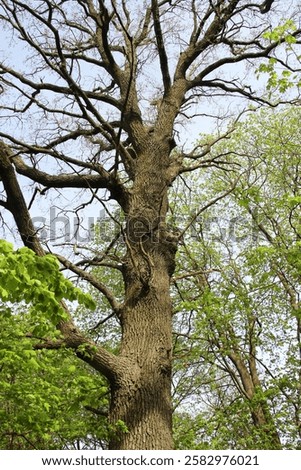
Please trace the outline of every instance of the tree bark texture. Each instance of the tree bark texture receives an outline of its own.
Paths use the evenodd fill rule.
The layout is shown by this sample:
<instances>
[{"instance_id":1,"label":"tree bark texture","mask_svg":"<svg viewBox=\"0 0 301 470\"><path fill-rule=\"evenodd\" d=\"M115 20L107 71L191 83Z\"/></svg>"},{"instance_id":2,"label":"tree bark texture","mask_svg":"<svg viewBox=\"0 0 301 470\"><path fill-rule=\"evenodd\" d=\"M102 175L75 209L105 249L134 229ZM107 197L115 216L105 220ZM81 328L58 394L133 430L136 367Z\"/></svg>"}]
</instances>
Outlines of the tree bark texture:
<instances>
[{"instance_id":1,"label":"tree bark texture","mask_svg":"<svg viewBox=\"0 0 301 470\"><path fill-rule=\"evenodd\" d=\"M172 449L172 440L171 371L172 349L172 311L170 295L170 278L174 269L175 246L169 238L165 224L168 181L166 175L167 164L169 156L168 143L161 146L149 138L147 151L137 159L136 176L130 200L127 227L124 235L127 248L127 253L123 271L125 287L125 302L120 314L122 328L121 357L125 358L129 365L112 385L112 394L110 419L113 424L122 419L129 431L115 436L111 443L111 448L130 449Z\"/></svg>"},{"instance_id":2,"label":"tree bark texture","mask_svg":"<svg viewBox=\"0 0 301 470\"><path fill-rule=\"evenodd\" d=\"M127 427L128 433L117 433L110 442L110 449L172 449L172 429L171 420L172 416L171 397L171 308L163 272L155 274L158 283L163 282L160 287L153 286L148 293L142 292L132 307L126 307L122 313L123 337L121 349L121 356L127 359L128 366L113 383L111 389L112 395L111 399L110 420L113 425L119 420L123 421Z\"/></svg>"}]
</instances>

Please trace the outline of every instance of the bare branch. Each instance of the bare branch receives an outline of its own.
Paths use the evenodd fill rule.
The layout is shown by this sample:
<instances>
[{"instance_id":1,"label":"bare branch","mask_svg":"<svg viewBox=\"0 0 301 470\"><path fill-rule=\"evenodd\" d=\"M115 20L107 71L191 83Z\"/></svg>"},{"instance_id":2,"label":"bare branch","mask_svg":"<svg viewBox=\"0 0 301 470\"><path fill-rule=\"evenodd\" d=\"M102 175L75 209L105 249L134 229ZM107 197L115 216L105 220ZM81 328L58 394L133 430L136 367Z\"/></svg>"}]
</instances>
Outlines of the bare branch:
<instances>
[{"instance_id":1,"label":"bare branch","mask_svg":"<svg viewBox=\"0 0 301 470\"><path fill-rule=\"evenodd\" d=\"M34 181L48 188L61 188L65 187L74 188L106 188L110 190L112 197L120 203L122 207L126 207L128 197L127 192L115 176L109 173L99 164L94 164L94 169L98 171L99 175L85 174L70 174L50 175L33 167L26 165L20 156L12 156L14 164L18 173L28 177ZM40 150L45 153L44 149Z\"/></svg>"},{"instance_id":2,"label":"bare branch","mask_svg":"<svg viewBox=\"0 0 301 470\"><path fill-rule=\"evenodd\" d=\"M167 95L171 85L171 81L168 64L168 60L165 48L163 36L161 26L160 17L160 13L158 4L157 0L152 0L152 12L154 23L154 27L156 38L161 68L163 82L164 88L164 95Z\"/></svg>"},{"instance_id":3,"label":"bare branch","mask_svg":"<svg viewBox=\"0 0 301 470\"><path fill-rule=\"evenodd\" d=\"M70 270L76 274L81 278L87 281L105 296L112 308L115 314L118 316L122 306L118 303L110 289L106 286L100 281L92 274L80 268L76 264L72 263L67 259L61 255L55 254L57 258L66 268Z\"/></svg>"},{"instance_id":4,"label":"bare branch","mask_svg":"<svg viewBox=\"0 0 301 470\"><path fill-rule=\"evenodd\" d=\"M216 197L211 200L197 211L183 229L180 234L177 235L177 238L180 240L187 231L194 221L198 218L200 214L206 210L220 200L224 198L234 190L237 183L241 176L239 176L232 184L229 189L220 195Z\"/></svg>"}]
</instances>

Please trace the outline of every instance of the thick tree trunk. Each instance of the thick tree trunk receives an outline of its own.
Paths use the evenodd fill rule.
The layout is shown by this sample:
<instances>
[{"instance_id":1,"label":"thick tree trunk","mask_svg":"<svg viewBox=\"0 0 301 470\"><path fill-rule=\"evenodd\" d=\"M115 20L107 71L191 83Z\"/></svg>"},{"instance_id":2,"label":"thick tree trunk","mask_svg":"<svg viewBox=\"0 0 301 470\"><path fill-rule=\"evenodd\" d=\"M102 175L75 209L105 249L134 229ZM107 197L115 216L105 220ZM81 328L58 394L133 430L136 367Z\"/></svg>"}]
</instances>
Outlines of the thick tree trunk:
<instances>
[{"instance_id":1,"label":"thick tree trunk","mask_svg":"<svg viewBox=\"0 0 301 470\"><path fill-rule=\"evenodd\" d=\"M171 374L172 338L172 312L170 294L170 278L174 269L175 245L165 226L168 182L166 175L170 148L167 141L155 142L150 138L147 144L147 149L137 160L134 184L131 193L125 238L127 253L124 266L125 300L120 316L122 328L122 338L120 356L129 364L112 384L112 394L110 420L113 425L120 420L125 423L128 432L115 434L109 446L115 449L171 449L173 445L172 436Z\"/></svg>"},{"instance_id":2,"label":"thick tree trunk","mask_svg":"<svg viewBox=\"0 0 301 470\"><path fill-rule=\"evenodd\" d=\"M149 293L142 293L135 306L125 308L122 319L123 329L123 336L121 356L127 360L128 366L112 386L112 395L110 415L110 420L113 426L120 420L124 422L128 432L115 434L110 444L111 449L172 449L172 431L171 382L171 351L172 347L171 334L171 310L166 283L163 279L160 288L151 287Z\"/></svg>"},{"instance_id":3,"label":"thick tree trunk","mask_svg":"<svg viewBox=\"0 0 301 470\"><path fill-rule=\"evenodd\" d=\"M132 244L126 269L124 274L126 285L126 299L125 306L121 314L122 332L122 341L120 355L128 365L117 378L112 385L112 395L110 415L110 420L113 425L120 420L124 422L127 428L127 433L117 433L111 441L110 447L116 449L172 449L171 371L172 341L172 319L169 289L170 274L166 261L166 257L155 249L160 246L149 240L142 246ZM144 258L149 255L149 259Z\"/></svg>"}]
</instances>

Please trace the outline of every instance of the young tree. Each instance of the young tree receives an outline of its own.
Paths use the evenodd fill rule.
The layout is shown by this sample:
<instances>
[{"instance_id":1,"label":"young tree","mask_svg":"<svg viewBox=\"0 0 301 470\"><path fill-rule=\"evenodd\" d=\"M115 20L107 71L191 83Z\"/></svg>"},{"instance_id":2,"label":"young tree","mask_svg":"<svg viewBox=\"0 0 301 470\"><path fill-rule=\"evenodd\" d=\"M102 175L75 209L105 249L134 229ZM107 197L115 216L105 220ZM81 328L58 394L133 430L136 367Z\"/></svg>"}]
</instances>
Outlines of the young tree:
<instances>
[{"instance_id":1,"label":"young tree","mask_svg":"<svg viewBox=\"0 0 301 470\"><path fill-rule=\"evenodd\" d=\"M26 58L25 62L3 57L1 63L1 127L0 170L4 195L0 203L12 215L23 243L41 257L52 247L41 244L30 214L40 195L48 204L59 189L63 198L70 198L67 209L80 218L81 210L99 206L111 211L110 199L123 211L124 222L120 226L120 235L123 240L122 257L116 255L115 244L121 238L114 234L106 249L96 255L74 247L75 254L69 255L68 247L73 240L67 240L64 256L59 256L60 261L80 278L92 284L106 299L121 328L121 339L117 350L113 351L84 334L76 324L64 303L65 313L58 321L57 326L64 338L64 347L73 349L76 355L109 380L111 394L109 420L113 426L119 422L125 423L128 432L116 432L109 445L115 449L168 449L173 447L171 393L172 345L172 309L170 281L175 268L175 256L180 236L171 230L166 222L169 188L178 176L203 166L223 163L209 154L215 142L210 142L193 150L174 152L176 133L184 120L199 116L214 97L238 97L262 104L269 103L247 79L246 68L264 61L267 72L273 76L273 86L278 86L277 67L293 73L295 56L291 53L300 36L300 32L291 20L274 29L281 20L280 3L276 1L218 0L143 1L139 4L124 1L80 0L44 0L38 1L0 0L0 22L10 36L11 52ZM116 297L113 286L98 279L89 271L92 264L104 265L119 272L123 284L122 297L118 286ZM28 192L23 177L33 182L29 204L25 202ZM80 189L80 204L75 201L68 188ZM44 348L58 348L56 340L45 338ZM297 5L292 1L292 20L298 13Z\"/></svg>"}]
</instances>

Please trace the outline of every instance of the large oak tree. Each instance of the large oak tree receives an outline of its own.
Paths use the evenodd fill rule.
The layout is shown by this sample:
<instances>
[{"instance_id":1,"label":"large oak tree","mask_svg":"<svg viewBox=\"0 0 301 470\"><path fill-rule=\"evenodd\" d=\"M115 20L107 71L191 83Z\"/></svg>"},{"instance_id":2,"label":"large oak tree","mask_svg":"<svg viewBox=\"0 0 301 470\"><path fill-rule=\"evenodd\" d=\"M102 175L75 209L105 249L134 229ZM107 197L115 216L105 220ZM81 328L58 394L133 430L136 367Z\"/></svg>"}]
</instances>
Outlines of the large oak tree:
<instances>
[{"instance_id":1,"label":"large oak tree","mask_svg":"<svg viewBox=\"0 0 301 470\"><path fill-rule=\"evenodd\" d=\"M57 342L46 338L35 347L53 348L68 347L108 380L111 392L109 419L112 426L121 421L125 423L128 432L115 432L110 443L111 449L169 449L173 447L171 392L172 349L172 307L170 284L175 266L175 254L183 233L171 230L167 222L169 188L180 175L206 165L223 165L222 159L210 153L215 141L198 146L193 150L177 148L179 133L185 120L197 118L202 127L202 114L215 115L217 110L208 111L208 103L216 97L236 97L266 105L269 100L253 88L250 71L264 62L275 87L279 83L275 77L278 67L293 73L295 56L292 50L298 42L301 30L282 19L280 1L219 0L133 1L72 0L46 0L36 1L0 0L0 21L9 39L0 64L1 82L1 120L0 173L3 189L0 205L13 216L16 228L24 244L41 257L52 247L46 243L42 244L30 214L40 196L50 204L55 190L70 199L70 188L80 191L81 205L75 197L68 202L69 210L78 215L92 204L112 212L112 200L122 211L124 221L100 254L87 254L86 247L80 247L68 258L71 240L67 240L64 255L59 255L60 262L82 280L87 281L105 297L121 330L120 344L114 351L83 333L64 304L69 319L64 316L57 326L64 339ZM122 292L91 273L91 266L96 264L120 272ZM296 2L291 1L291 18L298 13ZM122 257L115 246L123 240ZM100 316L98 327L106 320ZM28 180L35 183L28 189Z\"/></svg>"}]
</instances>

